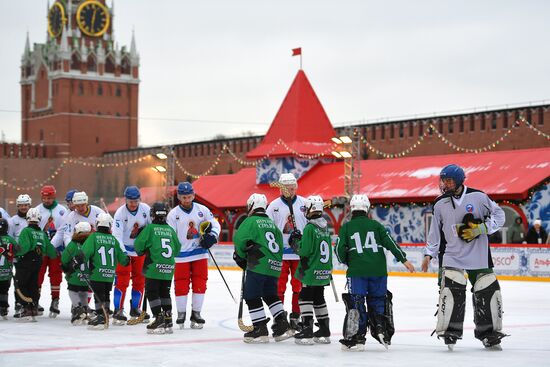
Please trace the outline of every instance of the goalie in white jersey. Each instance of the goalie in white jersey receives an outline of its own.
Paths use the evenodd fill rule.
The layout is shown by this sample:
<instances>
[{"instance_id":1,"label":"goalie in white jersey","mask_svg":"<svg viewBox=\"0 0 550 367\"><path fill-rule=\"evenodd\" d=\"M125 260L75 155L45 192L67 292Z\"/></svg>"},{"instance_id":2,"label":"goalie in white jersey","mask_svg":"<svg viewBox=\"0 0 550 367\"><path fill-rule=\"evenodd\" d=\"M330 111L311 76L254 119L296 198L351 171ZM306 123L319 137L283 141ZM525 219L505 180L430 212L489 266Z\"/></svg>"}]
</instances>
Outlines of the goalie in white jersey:
<instances>
[{"instance_id":1,"label":"goalie in white jersey","mask_svg":"<svg viewBox=\"0 0 550 367\"><path fill-rule=\"evenodd\" d=\"M205 206L194 202L195 194L192 185L188 182L180 182L177 189L179 204L170 211L167 217L167 222L176 232L181 245L181 251L175 256L176 267L174 276L176 303L178 314L176 322L182 329L185 321L188 295L191 283L193 292L192 298L191 315L190 319L192 328L201 329L205 322L200 313L202 309L208 276L208 249L217 242L220 232L220 225L209 209ZM208 231L202 233L201 228L209 227Z\"/></svg>"},{"instance_id":2,"label":"goalie in white jersey","mask_svg":"<svg viewBox=\"0 0 550 367\"><path fill-rule=\"evenodd\" d=\"M440 187L443 194L434 203L432 220L427 240L422 270L427 271L431 258L439 258L440 276L440 291L438 317L436 329L438 338L443 338L451 351L458 340L462 338L467 280L464 275L465 270L472 286L474 311L475 337L480 340L486 348L500 349L501 339L507 335L502 333L502 300L499 283L493 271L493 264L488 240L488 236L501 228L505 221L504 211L484 193L464 185L465 173L461 167L452 164L443 168L440 174Z\"/></svg>"},{"instance_id":3,"label":"goalie in white jersey","mask_svg":"<svg viewBox=\"0 0 550 367\"><path fill-rule=\"evenodd\" d=\"M131 278L132 282L130 317L137 318L141 313L140 309L144 294L145 280L143 273L143 268L145 255L137 256L134 247L134 243L135 239L145 226L151 222L149 205L141 202L141 196L138 186L127 186L124 193L126 203L117 209L114 216L114 222L112 233L121 245L123 250L130 258L130 263L125 266L118 264L116 269L116 273L114 295L114 302L115 312L114 317L116 324L121 325L125 324L127 318L124 314L124 304L126 292Z\"/></svg>"},{"instance_id":4,"label":"goalie in white jersey","mask_svg":"<svg viewBox=\"0 0 550 367\"><path fill-rule=\"evenodd\" d=\"M72 202L75 209L67 215L63 227L63 241L65 247L71 242L76 224L80 222L88 222L92 227L93 231L97 230L96 225L97 218L100 214L105 212L97 206L88 204L88 197L85 191L73 193Z\"/></svg>"},{"instance_id":5,"label":"goalie in white jersey","mask_svg":"<svg viewBox=\"0 0 550 367\"><path fill-rule=\"evenodd\" d=\"M290 317L290 325L293 330L298 330L298 324L300 316L299 295L303 284L294 276L298 267L300 258L292 249L289 245L289 238L291 233L295 230L303 232L305 226L308 222L305 216L306 200L305 198L296 194L298 185L295 176L291 173L282 173L278 181L281 186L281 196L270 203L267 209L266 213L274 222L281 231L283 235L283 242L284 246L283 257L283 263L280 277L278 283L278 295L284 305L284 298L289 274L291 278L292 296L292 305ZM290 202L293 210L294 220L291 219Z\"/></svg>"}]
</instances>

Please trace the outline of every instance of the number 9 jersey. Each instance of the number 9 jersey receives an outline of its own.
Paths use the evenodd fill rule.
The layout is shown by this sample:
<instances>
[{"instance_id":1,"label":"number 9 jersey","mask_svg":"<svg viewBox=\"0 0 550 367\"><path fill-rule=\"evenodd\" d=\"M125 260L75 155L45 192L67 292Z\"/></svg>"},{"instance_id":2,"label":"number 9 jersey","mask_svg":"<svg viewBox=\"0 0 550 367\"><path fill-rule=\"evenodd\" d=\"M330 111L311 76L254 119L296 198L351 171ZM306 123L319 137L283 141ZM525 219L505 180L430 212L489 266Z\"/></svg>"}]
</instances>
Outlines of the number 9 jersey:
<instances>
[{"instance_id":1,"label":"number 9 jersey","mask_svg":"<svg viewBox=\"0 0 550 367\"><path fill-rule=\"evenodd\" d=\"M241 258L247 259L247 270L260 274L279 278L282 266L283 244L282 234L273 221L265 214L257 213L245 219L239 227L234 237L235 251Z\"/></svg>"}]
</instances>

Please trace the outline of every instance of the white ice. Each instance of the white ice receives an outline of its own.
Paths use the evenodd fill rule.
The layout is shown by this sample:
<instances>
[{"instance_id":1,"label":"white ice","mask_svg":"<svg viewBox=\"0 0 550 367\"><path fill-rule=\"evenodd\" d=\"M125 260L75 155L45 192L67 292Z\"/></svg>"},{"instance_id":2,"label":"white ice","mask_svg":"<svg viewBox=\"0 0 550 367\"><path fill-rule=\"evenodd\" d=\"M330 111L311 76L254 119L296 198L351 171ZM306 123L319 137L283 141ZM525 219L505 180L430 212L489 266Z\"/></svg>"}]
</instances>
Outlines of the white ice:
<instances>
[{"instance_id":1,"label":"white ice","mask_svg":"<svg viewBox=\"0 0 550 367\"><path fill-rule=\"evenodd\" d=\"M471 296L467 296L467 304L464 338L458 342L454 352L449 352L443 342L430 335L435 326L437 295L436 278L389 277L389 289L393 292L396 332L388 352L368 335L366 351L353 353L341 351L339 342L345 310L342 302L336 303L330 287L325 292L331 318L332 344L307 346L296 345L292 339L277 343L272 340L266 345L251 345L243 343L242 334L237 325L237 306L230 297L217 271L210 269L207 295L202 314L207 321L203 330L184 329L174 329L173 335L147 335L144 324L133 326L112 326L105 331L89 330L84 326L71 326L69 312L70 306L65 283L62 284L61 315L54 320L42 315L36 323L20 323L11 318L11 308L9 320L0 322L0 366L95 366L102 365L125 366L222 366L348 366L450 366L550 366L550 283L501 281L504 304L504 331L511 335L502 341L503 351L486 351L473 335ZM223 271L235 297L239 297L241 273L236 271ZM41 303L47 309L50 303L49 288L46 279ZM344 291L345 276L335 275L336 285L340 293ZM288 291L285 308L289 309L290 295Z\"/></svg>"}]
</instances>

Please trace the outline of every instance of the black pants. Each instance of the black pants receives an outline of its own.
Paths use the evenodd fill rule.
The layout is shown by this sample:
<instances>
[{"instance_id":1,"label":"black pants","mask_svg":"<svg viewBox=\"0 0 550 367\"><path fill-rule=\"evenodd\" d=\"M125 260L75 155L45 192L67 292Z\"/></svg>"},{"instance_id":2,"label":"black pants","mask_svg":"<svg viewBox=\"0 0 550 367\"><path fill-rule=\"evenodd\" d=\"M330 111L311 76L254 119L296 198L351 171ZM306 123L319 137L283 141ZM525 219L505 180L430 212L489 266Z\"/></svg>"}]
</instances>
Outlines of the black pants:
<instances>
[{"instance_id":1,"label":"black pants","mask_svg":"<svg viewBox=\"0 0 550 367\"><path fill-rule=\"evenodd\" d=\"M92 290L94 294L95 309L100 311L102 303L104 304L106 308L109 308L110 302L110 294L112 287L112 283L110 282L91 281Z\"/></svg>"},{"instance_id":2,"label":"black pants","mask_svg":"<svg viewBox=\"0 0 550 367\"><path fill-rule=\"evenodd\" d=\"M0 307L5 307L5 308L9 307L8 300L8 293L11 283L11 278L7 280L0 281Z\"/></svg>"},{"instance_id":3,"label":"black pants","mask_svg":"<svg viewBox=\"0 0 550 367\"><path fill-rule=\"evenodd\" d=\"M146 278L145 283L145 293L151 309L154 316L156 317L163 311L172 313L171 312L172 309L170 293L172 280L162 280L156 279Z\"/></svg>"},{"instance_id":4,"label":"black pants","mask_svg":"<svg viewBox=\"0 0 550 367\"><path fill-rule=\"evenodd\" d=\"M26 255L19 259L15 265L16 273L15 277L16 281L15 285L24 296L32 298L33 302L25 302L16 293L16 302L25 305L30 305L33 303L38 306L39 295L38 278L42 261L42 257L35 252L28 252Z\"/></svg>"},{"instance_id":5,"label":"black pants","mask_svg":"<svg viewBox=\"0 0 550 367\"><path fill-rule=\"evenodd\" d=\"M328 318L328 312L324 296L324 286L303 286L300 293L299 300L301 316L303 318L313 318L314 314L318 320Z\"/></svg>"}]
</instances>

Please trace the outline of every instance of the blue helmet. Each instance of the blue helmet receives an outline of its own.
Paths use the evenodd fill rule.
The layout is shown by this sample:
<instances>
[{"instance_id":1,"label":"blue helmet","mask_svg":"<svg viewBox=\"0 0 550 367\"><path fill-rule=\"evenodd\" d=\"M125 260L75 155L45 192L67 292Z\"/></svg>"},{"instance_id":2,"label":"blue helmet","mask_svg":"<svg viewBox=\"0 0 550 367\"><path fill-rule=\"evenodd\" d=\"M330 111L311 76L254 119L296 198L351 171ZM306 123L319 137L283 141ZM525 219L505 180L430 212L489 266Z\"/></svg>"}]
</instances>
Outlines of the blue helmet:
<instances>
[{"instance_id":1,"label":"blue helmet","mask_svg":"<svg viewBox=\"0 0 550 367\"><path fill-rule=\"evenodd\" d=\"M186 181L187 182L180 182L178 185L177 190L177 194L180 195L187 195L194 194L194 192L192 184Z\"/></svg>"},{"instance_id":2,"label":"blue helmet","mask_svg":"<svg viewBox=\"0 0 550 367\"><path fill-rule=\"evenodd\" d=\"M129 200L137 200L141 198L140 192L137 186L129 186L125 188L124 193L125 198Z\"/></svg>"},{"instance_id":3,"label":"blue helmet","mask_svg":"<svg viewBox=\"0 0 550 367\"><path fill-rule=\"evenodd\" d=\"M440 174L440 178L441 180L448 179L450 179L449 178L453 180L455 184L457 189L464 183L465 178L465 174L463 169L457 165L453 164L451 164L446 166L441 170Z\"/></svg>"},{"instance_id":4,"label":"blue helmet","mask_svg":"<svg viewBox=\"0 0 550 367\"><path fill-rule=\"evenodd\" d=\"M72 189L71 189L66 193L65 200L67 202L72 202L74 194L80 190Z\"/></svg>"}]
</instances>

